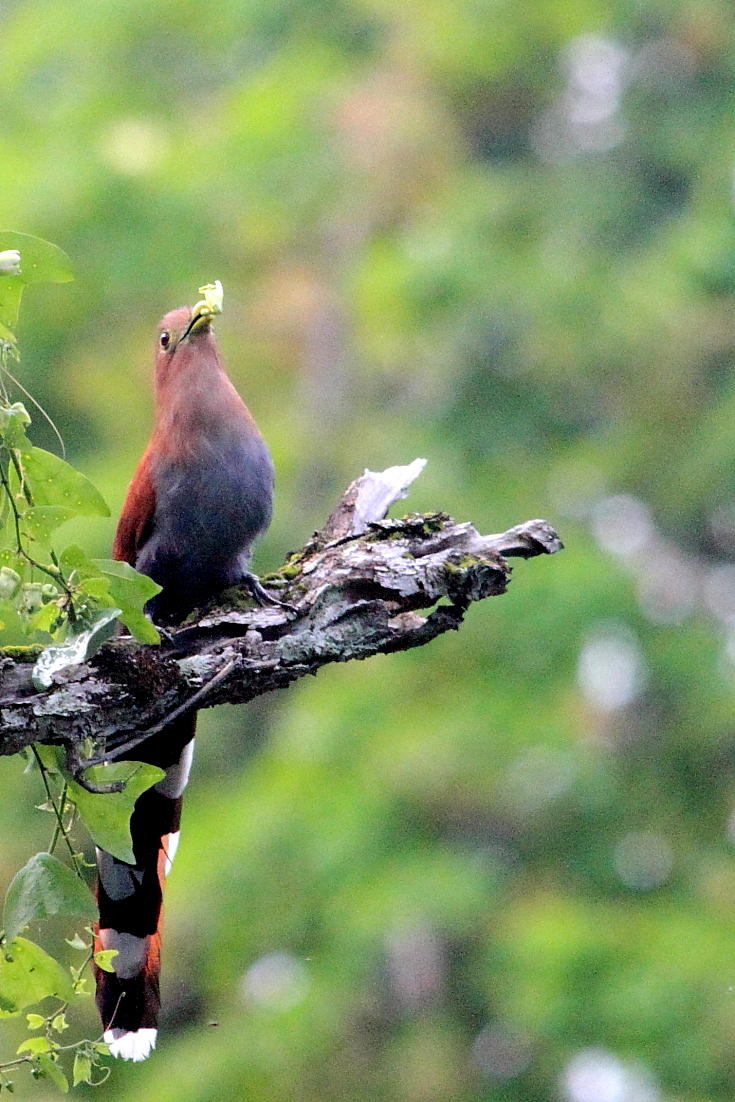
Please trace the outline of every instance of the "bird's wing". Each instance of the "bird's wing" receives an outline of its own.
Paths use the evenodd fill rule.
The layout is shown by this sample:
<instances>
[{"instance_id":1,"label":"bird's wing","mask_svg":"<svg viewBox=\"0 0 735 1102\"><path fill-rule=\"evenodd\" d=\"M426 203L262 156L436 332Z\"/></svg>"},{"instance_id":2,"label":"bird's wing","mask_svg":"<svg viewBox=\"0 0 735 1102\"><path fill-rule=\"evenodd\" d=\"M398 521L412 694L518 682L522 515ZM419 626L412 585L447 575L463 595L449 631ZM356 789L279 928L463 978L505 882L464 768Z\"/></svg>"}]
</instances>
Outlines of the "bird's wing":
<instances>
[{"instance_id":1,"label":"bird's wing","mask_svg":"<svg viewBox=\"0 0 735 1102\"><path fill-rule=\"evenodd\" d=\"M155 490L152 473L151 451L149 447L142 457L130 483L118 524L113 544L113 558L120 561L125 561L134 566L142 548L151 533L155 509Z\"/></svg>"}]
</instances>

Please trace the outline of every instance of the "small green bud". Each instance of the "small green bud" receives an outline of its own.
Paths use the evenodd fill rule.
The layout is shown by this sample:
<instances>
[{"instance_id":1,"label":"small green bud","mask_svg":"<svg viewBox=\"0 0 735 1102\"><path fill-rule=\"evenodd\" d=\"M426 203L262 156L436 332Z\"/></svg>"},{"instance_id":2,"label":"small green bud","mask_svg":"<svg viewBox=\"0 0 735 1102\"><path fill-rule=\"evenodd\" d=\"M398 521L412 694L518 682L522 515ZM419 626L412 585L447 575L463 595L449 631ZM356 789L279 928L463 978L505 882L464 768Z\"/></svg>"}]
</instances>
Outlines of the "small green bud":
<instances>
[{"instance_id":1,"label":"small green bud","mask_svg":"<svg viewBox=\"0 0 735 1102\"><path fill-rule=\"evenodd\" d=\"M5 599L10 599L16 594L21 583L20 575L16 571L9 567L3 566L0 570L0 598Z\"/></svg>"},{"instance_id":2,"label":"small green bud","mask_svg":"<svg viewBox=\"0 0 735 1102\"><path fill-rule=\"evenodd\" d=\"M41 591L43 604L46 604L58 597L59 593L58 587L52 583L46 583L42 585Z\"/></svg>"},{"instance_id":3,"label":"small green bud","mask_svg":"<svg viewBox=\"0 0 735 1102\"><path fill-rule=\"evenodd\" d=\"M21 274L21 253L17 250L0 251L0 275L16 276Z\"/></svg>"},{"instance_id":4,"label":"small green bud","mask_svg":"<svg viewBox=\"0 0 735 1102\"><path fill-rule=\"evenodd\" d=\"M23 588L21 603L21 611L29 614L38 610L42 604L42 583L31 582L33 583L26 583Z\"/></svg>"}]
</instances>

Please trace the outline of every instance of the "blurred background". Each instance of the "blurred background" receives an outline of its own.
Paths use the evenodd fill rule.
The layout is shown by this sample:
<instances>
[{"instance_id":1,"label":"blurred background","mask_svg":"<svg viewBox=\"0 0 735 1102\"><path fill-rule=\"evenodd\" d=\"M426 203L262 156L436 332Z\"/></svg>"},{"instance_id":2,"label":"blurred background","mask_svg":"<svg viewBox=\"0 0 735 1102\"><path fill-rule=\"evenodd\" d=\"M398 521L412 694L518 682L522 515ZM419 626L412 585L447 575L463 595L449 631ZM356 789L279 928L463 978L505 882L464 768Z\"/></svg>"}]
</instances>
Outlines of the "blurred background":
<instances>
[{"instance_id":1,"label":"blurred background","mask_svg":"<svg viewBox=\"0 0 735 1102\"><path fill-rule=\"evenodd\" d=\"M216 277L227 292L217 334L228 366L271 446L279 476L276 516L254 565L272 570L317 527L355 474L424 456L430 461L406 506L443 509L490 532L539 515L557 524L568 549L559 557L517 564L509 594L471 609L463 630L417 651L336 669L246 708L205 713L175 871L168 886L161 1045L146 1066L115 1065L104 1096L113 1100L300 1102L730 1102L735 1089L735 226L733 210L735 15L725 0L221 0L217 3L68 0L7 0L0 9L0 204L3 226L48 238L69 252L77 282L28 290L20 319L21 377L61 427L71 461L97 482L115 514L150 427L152 339L158 317ZM49 838L39 790L16 760L0 762L0 887ZM97 556L108 553L114 519L67 531ZM42 1099L52 1088L24 1078L16 1092ZM36 443L55 448L52 434L36 416ZM90 1001L86 1031L98 1029Z\"/></svg>"}]
</instances>

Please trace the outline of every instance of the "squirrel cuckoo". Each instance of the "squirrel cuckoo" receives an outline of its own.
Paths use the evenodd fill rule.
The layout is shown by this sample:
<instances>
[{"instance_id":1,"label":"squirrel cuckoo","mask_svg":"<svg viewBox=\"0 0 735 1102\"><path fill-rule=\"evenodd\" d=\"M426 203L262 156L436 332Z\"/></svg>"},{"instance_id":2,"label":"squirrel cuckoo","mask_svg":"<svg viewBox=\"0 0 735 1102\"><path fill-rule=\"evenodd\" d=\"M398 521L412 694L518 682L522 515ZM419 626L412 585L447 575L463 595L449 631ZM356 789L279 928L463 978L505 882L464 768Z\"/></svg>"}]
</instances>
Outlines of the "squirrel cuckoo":
<instances>
[{"instance_id":1,"label":"squirrel cuckoo","mask_svg":"<svg viewBox=\"0 0 735 1102\"><path fill-rule=\"evenodd\" d=\"M247 569L252 543L267 527L271 518L273 471L270 455L253 419L222 367L211 325L212 317L221 307L207 299L193 307L168 312L159 324L156 342L155 371L156 415L152 436L130 484L114 540L113 555L153 578L163 589L149 604L148 611L158 622L175 621L228 586L246 580L258 599L269 597ZM96 968L97 1002L104 1028L104 1038L114 1056L142 1061L155 1045L159 995L159 961L162 888L178 843L182 797L192 760L196 716L183 716L127 755L164 768L165 777L138 798L130 821L135 865L126 864L105 851L97 850L99 923L95 949L117 949L110 972Z\"/></svg>"}]
</instances>

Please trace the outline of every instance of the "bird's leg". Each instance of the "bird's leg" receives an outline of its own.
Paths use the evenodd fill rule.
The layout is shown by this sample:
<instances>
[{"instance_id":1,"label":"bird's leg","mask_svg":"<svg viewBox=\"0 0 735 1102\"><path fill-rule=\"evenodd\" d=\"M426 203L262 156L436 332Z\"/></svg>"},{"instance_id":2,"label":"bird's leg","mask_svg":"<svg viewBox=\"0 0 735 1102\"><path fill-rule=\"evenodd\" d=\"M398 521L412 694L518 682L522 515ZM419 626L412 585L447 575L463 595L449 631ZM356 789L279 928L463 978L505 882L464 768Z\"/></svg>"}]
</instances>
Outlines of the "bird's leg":
<instances>
[{"instance_id":1,"label":"bird's leg","mask_svg":"<svg viewBox=\"0 0 735 1102\"><path fill-rule=\"evenodd\" d=\"M243 585L247 588L253 598L261 607L272 606L280 607L294 613L298 611L293 605L279 599L269 592L262 584L257 575L249 571L245 571L242 576L241 581Z\"/></svg>"},{"instance_id":2,"label":"bird's leg","mask_svg":"<svg viewBox=\"0 0 735 1102\"><path fill-rule=\"evenodd\" d=\"M175 645L175 638L173 633L167 628L155 620L151 612L146 609L145 614L146 617L151 624L159 633L163 640L164 640L170 645Z\"/></svg>"},{"instance_id":3,"label":"bird's leg","mask_svg":"<svg viewBox=\"0 0 735 1102\"><path fill-rule=\"evenodd\" d=\"M164 640L170 645L175 645L176 641L175 636L172 632L158 623L155 623L151 618L151 622Z\"/></svg>"}]
</instances>

